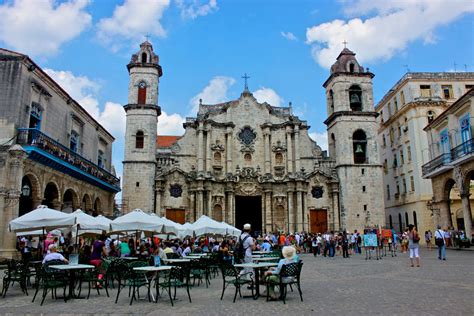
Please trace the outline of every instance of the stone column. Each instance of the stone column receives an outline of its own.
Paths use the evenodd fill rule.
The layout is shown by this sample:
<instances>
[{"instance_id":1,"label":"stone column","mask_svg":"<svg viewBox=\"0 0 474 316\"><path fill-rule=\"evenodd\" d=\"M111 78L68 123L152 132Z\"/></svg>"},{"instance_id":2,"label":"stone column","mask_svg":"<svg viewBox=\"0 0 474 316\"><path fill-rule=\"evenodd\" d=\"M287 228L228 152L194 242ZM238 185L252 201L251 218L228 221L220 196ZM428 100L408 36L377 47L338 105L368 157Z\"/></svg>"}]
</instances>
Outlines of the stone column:
<instances>
[{"instance_id":1,"label":"stone column","mask_svg":"<svg viewBox=\"0 0 474 316\"><path fill-rule=\"evenodd\" d=\"M196 197L194 196L197 194L193 191L191 191L190 194L190 203L189 210L190 208L191 217L193 222L197 219L196 216L196 206L195 208Z\"/></svg>"},{"instance_id":2,"label":"stone column","mask_svg":"<svg viewBox=\"0 0 474 316\"><path fill-rule=\"evenodd\" d=\"M294 152L295 160L295 171L298 172L299 172L301 168L300 157L300 147L299 136L300 134L298 125L297 124L294 128L294 138L295 148Z\"/></svg>"},{"instance_id":3,"label":"stone column","mask_svg":"<svg viewBox=\"0 0 474 316\"><path fill-rule=\"evenodd\" d=\"M202 188L198 188L197 191L197 197L196 214L196 220L200 218L203 214L204 201L203 200L203 190Z\"/></svg>"},{"instance_id":4,"label":"stone column","mask_svg":"<svg viewBox=\"0 0 474 316\"><path fill-rule=\"evenodd\" d=\"M470 204L470 198L469 200L470 194L468 190L467 192L463 192L460 194L462 203L463 213L464 223L465 229L465 235L470 239L471 239L472 231L472 220Z\"/></svg>"},{"instance_id":5,"label":"stone column","mask_svg":"<svg viewBox=\"0 0 474 316\"><path fill-rule=\"evenodd\" d=\"M206 215L210 217L212 217L212 191L209 187L209 189L207 189L207 213Z\"/></svg>"},{"instance_id":6,"label":"stone column","mask_svg":"<svg viewBox=\"0 0 474 316\"><path fill-rule=\"evenodd\" d=\"M333 220L333 230L335 231L339 231L340 229L340 225L339 221L340 213L339 201L338 192L336 191L332 191L332 196Z\"/></svg>"},{"instance_id":7,"label":"stone column","mask_svg":"<svg viewBox=\"0 0 474 316\"><path fill-rule=\"evenodd\" d=\"M265 215L266 213L265 220L265 231L270 233L273 229L272 210L272 190L268 188L265 192Z\"/></svg>"},{"instance_id":8,"label":"stone column","mask_svg":"<svg viewBox=\"0 0 474 316\"><path fill-rule=\"evenodd\" d=\"M308 200L307 199L306 197L307 193L304 191L301 192L302 196L302 205L303 203L302 209L303 227L303 231L308 232L309 232L309 222L308 211L308 207L306 203L304 202Z\"/></svg>"},{"instance_id":9,"label":"stone column","mask_svg":"<svg viewBox=\"0 0 474 316\"><path fill-rule=\"evenodd\" d=\"M206 153L206 171L210 172L212 171L212 167L211 158L212 160L211 153L211 128L209 128L207 129L206 138L206 149L205 147Z\"/></svg>"},{"instance_id":10,"label":"stone column","mask_svg":"<svg viewBox=\"0 0 474 316\"><path fill-rule=\"evenodd\" d=\"M162 202L162 191L161 187L157 185L155 191L155 208L154 213L159 216L161 217L166 216L165 211L166 210L162 210L161 206Z\"/></svg>"},{"instance_id":11,"label":"stone column","mask_svg":"<svg viewBox=\"0 0 474 316\"><path fill-rule=\"evenodd\" d=\"M264 131L264 173L266 174L271 173L271 158L270 154L271 150L270 146L270 132L268 127L266 127Z\"/></svg>"},{"instance_id":12,"label":"stone column","mask_svg":"<svg viewBox=\"0 0 474 316\"><path fill-rule=\"evenodd\" d=\"M292 190L288 190L287 192L288 198L287 197L288 205L288 229L289 229L288 233L294 232L295 231L294 222L295 222L294 217L293 197L293 192Z\"/></svg>"},{"instance_id":13,"label":"stone column","mask_svg":"<svg viewBox=\"0 0 474 316\"><path fill-rule=\"evenodd\" d=\"M231 173L233 172L232 167L232 128L228 127L227 129L226 138L226 173Z\"/></svg>"},{"instance_id":14,"label":"stone column","mask_svg":"<svg viewBox=\"0 0 474 316\"><path fill-rule=\"evenodd\" d=\"M286 136L287 156L287 173L292 173L293 171L293 153L292 144L291 131L291 127L287 126L286 129Z\"/></svg>"},{"instance_id":15,"label":"stone column","mask_svg":"<svg viewBox=\"0 0 474 316\"><path fill-rule=\"evenodd\" d=\"M203 152L204 146L203 133L204 131L202 122L200 122L198 128L197 133L198 131L198 142L197 146L198 146L197 150L198 166L198 172L203 171L204 169L204 156Z\"/></svg>"},{"instance_id":16,"label":"stone column","mask_svg":"<svg viewBox=\"0 0 474 316\"><path fill-rule=\"evenodd\" d=\"M230 218L228 218L229 222L228 223L235 226L235 212L234 201L235 203L234 197L234 193L233 191L229 191L228 194L228 206L229 210ZM241 229L240 227L239 229Z\"/></svg>"},{"instance_id":17,"label":"stone column","mask_svg":"<svg viewBox=\"0 0 474 316\"><path fill-rule=\"evenodd\" d=\"M301 232L303 229L303 218L302 199L302 193L301 188L298 188L296 194L297 192L296 199L297 204L296 215L296 228L298 232Z\"/></svg>"}]
</instances>

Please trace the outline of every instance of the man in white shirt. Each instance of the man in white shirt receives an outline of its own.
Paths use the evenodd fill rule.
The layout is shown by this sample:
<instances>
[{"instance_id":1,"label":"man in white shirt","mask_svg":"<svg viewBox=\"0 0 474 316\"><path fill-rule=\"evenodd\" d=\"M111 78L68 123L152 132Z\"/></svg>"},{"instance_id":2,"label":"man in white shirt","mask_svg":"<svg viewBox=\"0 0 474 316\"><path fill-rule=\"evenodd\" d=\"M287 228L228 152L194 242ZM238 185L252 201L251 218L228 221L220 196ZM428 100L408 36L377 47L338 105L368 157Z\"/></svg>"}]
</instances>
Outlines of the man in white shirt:
<instances>
[{"instance_id":1,"label":"man in white shirt","mask_svg":"<svg viewBox=\"0 0 474 316\"><path fill-rule=\"evenodd\" d=\"M446 260L446 236L444 231L442 230L440 224L439 226L438 224L437 229L435 232L435 243L438 247L438 259L441 260Z\"/></svg>"},{"instance_id":2,"label":"man in white shirt","mask_svg":"<svg viewBox=\"0 0 474 316\"><path fill-rule=\"evenodd\" d=\"M249 224L245 224L243 228L243 232L239 238L239 242L242 242L244 250L245 250L244 263L252 263L252 252L255 248L255 244L254 240L250 234L251 229L251 225ZM241 270L241 274L244 274L253 272L253 268L243 268L245 269Z\"/></svg>"},{"instance_id":3,"label":"man in white shirt","mask_svg":"<svg viewBox=\"0 0 474 316\"><path fill-rule=\"evenodd\" d=\"M64 258L63 254L57 253L57 248L56 244L52 244L48 247L49 251L48 255L47 253L43 260L43 264L49 261L56 260L60 260L67 264L68 262L68 260Z\"/></svg>"}]
</instances>

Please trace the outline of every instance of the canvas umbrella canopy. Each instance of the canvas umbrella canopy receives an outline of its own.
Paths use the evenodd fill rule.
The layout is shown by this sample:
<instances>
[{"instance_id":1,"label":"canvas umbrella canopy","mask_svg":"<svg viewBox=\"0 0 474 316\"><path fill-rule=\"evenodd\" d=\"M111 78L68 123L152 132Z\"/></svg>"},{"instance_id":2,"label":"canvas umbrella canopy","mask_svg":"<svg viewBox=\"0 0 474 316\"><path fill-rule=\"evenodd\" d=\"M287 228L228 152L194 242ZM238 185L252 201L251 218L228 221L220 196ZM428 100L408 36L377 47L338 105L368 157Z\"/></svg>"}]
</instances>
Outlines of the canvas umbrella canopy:
<instances>
[{"instance_id":1,"label":"canvas umbrella canopy","mask_svg":"<svg viewBox=\"0 0 474 316\"><path fill-rule=\"evenodd\" d=\"M192 224L193 229L196 236L207 235L226 235L226 232L227 228L221 223L212 219L205 215L202 215L197 221Z\"/></svg>"},{"instance_id":2,"label":"canvas umbrella canopy","mask_svg":"<svg viewBox=\"0 0 474 316\"><path fill-rule=\"evenodd\" d=\"M188 223L182 224L177 223L178 231L178 237L182 239L186 237L192 237L194 236L194 232L192 224Z\"/></svg>"},{"instance_id":3,"label":"canvas umbrella canopy","mask_svg":"<svg viewBox=\"0 0 474 316\"><path fill-rule=\"evenodd\" d=\"M158 232L162 232L164 224L162 220L157 216L152 216L139 209L136 209L131 212L117 218L110 222L111 231L118 232L137 231Z\"/></svg>"},{"instance_id":4,"label":"canvas umbrella canopy","mask_svg":"<svg viewBox=\"0 0 474 316\"><path fill-rule=\"evenodd\" d=\"M239 237L241 235L242 231L231 225L227 223L223 222L221 222L226 228L226 235L234 236L235 237Z\"/></svg>"},{"instance_id":5,"label":"canvas umbrella canopy","mask_svg":"<svg viewBox=\"0 0 474 316\"><path fill-rule=\"evenodd\" d=\"M87 214L79 209L71 214L76 217L76 225L72 230L74 234L80 235L87 234L102 234L104 231L107 232L110 230L110 224L111 220L101 215L94 217Z\"/></svg>"},{"instance_id":6,"label":"canvas umbrella canopy","mask_svg":"<svg viewBox=\"0 0 474 316\"><path fill-rule=\"evenodd\" d=\"M49 233L54 236L61 236L62 232L61 230L57 229L49 231L43 231L42 229L40 230L29 231L17 232L16 235L17 237L24 236L40 236L44 234Z\"/></svg>"},{"instance_id":7,"label":"canvas umbrella canopy","mask_svg":"<svg viewBox=\"0 0 474 316\"><path fill-rule=\"evenodd\" d=\"M173 221L168 219L165 217L161 217L160 219L162 220L164 225L163 232L163 233L170 234L178 235L179 231L179 228L177 223Z\"/></svg>"},{"instance_id":8,"label":"canvas umbrella canopy","mask_svg":"<svg viewBox=\"0 0 474 316\"><path fill-rule=\"evenodd\" d=\"M52 209L51 209L44 205L40 205L38 208L22 216L10 221L9 226L9 230L13 232L29 231L40 230L38 229L47 230L51 230L56 228L65 227L69 227L75 224L76 218L70 214L68 214Z\"/></svg>"}]
</instances>

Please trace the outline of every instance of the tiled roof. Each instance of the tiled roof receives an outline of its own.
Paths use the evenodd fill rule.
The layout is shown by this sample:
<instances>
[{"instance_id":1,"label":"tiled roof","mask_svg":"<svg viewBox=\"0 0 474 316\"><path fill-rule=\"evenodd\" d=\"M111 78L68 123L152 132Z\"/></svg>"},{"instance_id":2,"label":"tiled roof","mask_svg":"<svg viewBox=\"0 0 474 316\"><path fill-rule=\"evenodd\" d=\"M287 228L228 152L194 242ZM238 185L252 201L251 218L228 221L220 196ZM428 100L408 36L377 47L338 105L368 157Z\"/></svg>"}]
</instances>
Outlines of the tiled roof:
<instances>
[{"instance_id":1,"label":"tiled roof","mask_svg":"<svg viewBox=\"0 0 474 316\"><path fill-rule=\"evenodd\" d=\"M175 144L181 137L179 136L164 136L159 135L157 138L156 144L157 148L168 148Z\"/></svg>"}]
</instances>

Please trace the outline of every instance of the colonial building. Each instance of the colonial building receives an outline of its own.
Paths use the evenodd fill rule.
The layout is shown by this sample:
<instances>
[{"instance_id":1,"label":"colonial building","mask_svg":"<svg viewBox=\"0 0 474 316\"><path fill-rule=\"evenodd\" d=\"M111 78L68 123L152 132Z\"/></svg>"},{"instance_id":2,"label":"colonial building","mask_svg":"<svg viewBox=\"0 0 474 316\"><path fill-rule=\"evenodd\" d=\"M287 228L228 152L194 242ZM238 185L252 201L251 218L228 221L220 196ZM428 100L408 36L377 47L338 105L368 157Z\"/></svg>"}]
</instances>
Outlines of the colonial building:
<instances>
[{"instance_id":1,"label":"colonial building","mask_svg":"<svg viewBox=\"0 0 474 316\"><path fill-rule=\"evenodd\" d=\"M423 178L431 179L433 198L430 205L433 217L433 224L439 224L445 227L452 227L466 232L466 236L471 239L472 233L473 201L471 197L473 189L474 171L474 141L470 122L474 114L474 90L471 84L471 89L427 125L424 129L428 134L430 154L430 161L422 166ZM462 199L460 204L453 204L453 198Z\"/></svg>"},{"instance_id":2,"label":"colonial building","mask_svg":"<svg viewBox=\"0 0 474 316\"><path fill-rule=\"evenodd\" d=\"M115 194L120 191L120 181L115 176L111 162L112 144L115 138L108 132L92 117L32 60L28 56L0 48L0 212L0 256L8 255L15 250L15 235L7 231L9 221L30 211L41 204L66 212L70 212L78 208L93 214L112 214Z\"/></svg>"},{"instance_id":3,"label":"colonial building","mask_svg":"<svg viewBox=\"0 0 474 316\"><path fill-rule=\"evenodd\" d=\"M389 227L401 231L411 224L415 224L420 232L434 229L433 213L431 203L433 193L430 180L422 178L422 165L428 163L432 158L432 150L430 137L422 129L438 117L447 107L464 94L466 90L474 85L474 73L407 73L391 88L377 105L375 110L380 114L379 119L378 141L384 173L383 173L386 221ZM447 131L455 144L459 144L461 140L459 130L451 129ZM458 194L454 190L451 201L453 209L461 209L461 202Z\"/></svg>"},{"instance_id":4,"label":"colonial building","mask_svg":"<svg viewBox=\"0 0 474 316\"><path fill-rule=\"evenodd\" d=\"M331 75L324 85L328 92L328 107L329 117L326 122L333 139L330 150L331 158L308 136L309 124L293 114L291 107L275 107L266 103L258 103L246 85L238 100L217 104L200 103L197 117L186 119L184 136L157 136L157 121L161 111L158 102L158 87L162 69L150 43L145 42L140 45L140 51L133 55L128 67L130 78L128 104L124 106L127 117L124 169L123 204L128 211L137 207L180 222L195 220L204 214L240 227L248 221L254 231L305 231L322 232L328 230L359 229L365 226L383 224L383 205L381 189L381 167L377 158L375 113L372 98L372 75L357 64L353 53L346 49L341 53L331 71Z\"/></svg>"}]
</instances>

